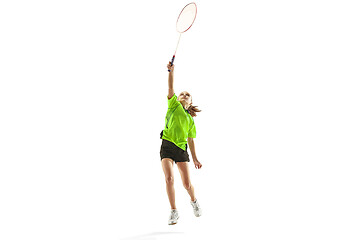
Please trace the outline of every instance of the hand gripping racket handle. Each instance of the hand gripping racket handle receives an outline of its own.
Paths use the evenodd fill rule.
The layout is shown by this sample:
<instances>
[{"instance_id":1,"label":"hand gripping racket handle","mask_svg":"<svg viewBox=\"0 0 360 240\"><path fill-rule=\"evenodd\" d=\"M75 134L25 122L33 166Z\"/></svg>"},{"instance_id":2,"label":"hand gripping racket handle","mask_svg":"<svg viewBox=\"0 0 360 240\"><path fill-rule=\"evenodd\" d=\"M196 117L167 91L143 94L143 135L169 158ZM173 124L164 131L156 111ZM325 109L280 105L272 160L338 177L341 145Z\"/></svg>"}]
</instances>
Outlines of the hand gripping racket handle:
<instances>
[{"instance_id":1,"label":"hand gripping racket handle","mask_svg":"<svg viewBox=\"0 0 360 240\"><path fill-rule=\"evenodd\" d=\"M172 66L175 58L175 55L173 55L171 62L171 66ZM170 72L169 68L168 71L169 72Z\"/></svg>"}]
</instances>

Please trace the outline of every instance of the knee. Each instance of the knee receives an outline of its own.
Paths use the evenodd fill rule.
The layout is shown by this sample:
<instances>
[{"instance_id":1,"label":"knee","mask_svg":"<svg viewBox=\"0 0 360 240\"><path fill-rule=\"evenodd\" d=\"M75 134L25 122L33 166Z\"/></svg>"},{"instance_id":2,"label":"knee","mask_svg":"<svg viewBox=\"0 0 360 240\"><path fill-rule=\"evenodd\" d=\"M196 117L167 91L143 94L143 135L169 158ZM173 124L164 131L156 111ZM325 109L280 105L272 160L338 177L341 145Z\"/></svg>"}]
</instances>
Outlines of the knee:
<instances>
[{"instance_id":1,"label":"knee","mask_svg":"<svg viewBox=\"0 0 360 240\"><path fill-rule=\"evenodd\" d=\"M183 185L186 190L190 190L192 186L190 182L184 182Z\"/></svg>"},{"instance_id":2,"label":"knee","mask_svg":"<svg viewBox=\"0 0 360 240\"><path fill-rule=\"evenodd\" d=\"M165 176L166 184L171 185L175 184L174 183L174 179L173 176L167 176L166 178Z\"/></svg>"}]
</instances>

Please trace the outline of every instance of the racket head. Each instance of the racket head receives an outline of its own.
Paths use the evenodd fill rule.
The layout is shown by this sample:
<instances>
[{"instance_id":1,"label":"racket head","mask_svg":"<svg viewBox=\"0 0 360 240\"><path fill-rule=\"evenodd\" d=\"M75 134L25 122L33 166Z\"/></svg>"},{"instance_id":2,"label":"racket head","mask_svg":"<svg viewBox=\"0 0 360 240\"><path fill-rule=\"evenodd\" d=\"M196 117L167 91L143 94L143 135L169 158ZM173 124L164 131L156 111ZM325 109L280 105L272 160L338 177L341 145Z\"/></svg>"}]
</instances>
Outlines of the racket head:
<instances>
[{"instance_id":1,"label":"racket head","mask_svg":"<svg viewBox=\"0 0 360 240\"><path fill-rule=\"evenodd\" d=\"M195 3L193 2L188 4L182 9L182 10L179 15L177 21L176 28L179 33L183 33L185 32L191 27L195 20L197 13L197 7Z\"/></svg>"}]
</instances>

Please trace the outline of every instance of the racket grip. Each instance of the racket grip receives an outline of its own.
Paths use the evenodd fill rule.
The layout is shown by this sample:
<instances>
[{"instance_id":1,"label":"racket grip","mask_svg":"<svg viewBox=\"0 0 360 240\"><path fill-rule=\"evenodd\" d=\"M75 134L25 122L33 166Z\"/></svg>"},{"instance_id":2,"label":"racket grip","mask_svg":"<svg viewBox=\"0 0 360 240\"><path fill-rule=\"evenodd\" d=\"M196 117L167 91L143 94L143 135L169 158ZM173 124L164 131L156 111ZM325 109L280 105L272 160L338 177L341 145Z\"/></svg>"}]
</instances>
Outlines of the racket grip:
<instances>
[{"instance_id":1,"label":"racket grip","mask_svg":"<svg viewBox=\"0 0 360 240\"><path fill-rule=\"evenodd\" d=\"M171 62L171 66L172 66L175 58L175 55L173 55ZM170 72L169 68L168 71L169 72Z\"/></svg>"}]
</instances>

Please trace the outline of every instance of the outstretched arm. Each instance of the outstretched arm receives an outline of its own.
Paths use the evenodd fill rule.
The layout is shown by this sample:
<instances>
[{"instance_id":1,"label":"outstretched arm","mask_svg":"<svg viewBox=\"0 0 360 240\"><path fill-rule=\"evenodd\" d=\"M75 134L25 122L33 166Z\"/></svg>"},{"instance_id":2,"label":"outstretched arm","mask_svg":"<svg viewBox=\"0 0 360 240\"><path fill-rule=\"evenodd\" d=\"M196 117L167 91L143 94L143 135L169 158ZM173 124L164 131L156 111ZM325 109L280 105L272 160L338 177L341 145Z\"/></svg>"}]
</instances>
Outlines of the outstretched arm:
<instances>
[{"instance_id":1,"label":"outstretched arm","mask_svg":"<svg viewBox=\"0 0 360 240\"><path fill-rule=\"evenodd\" d=\"M168 92L168 99L169 99L174 95L173 80L174 70L174 66L173 64L172 66L170 61L169 64L167 66L168 70L170 70L168 80L169 91Z\"/></svg>"}]
</instances>

